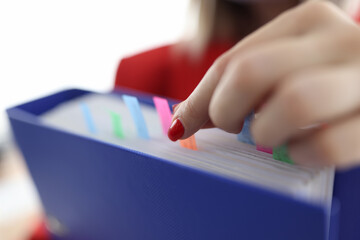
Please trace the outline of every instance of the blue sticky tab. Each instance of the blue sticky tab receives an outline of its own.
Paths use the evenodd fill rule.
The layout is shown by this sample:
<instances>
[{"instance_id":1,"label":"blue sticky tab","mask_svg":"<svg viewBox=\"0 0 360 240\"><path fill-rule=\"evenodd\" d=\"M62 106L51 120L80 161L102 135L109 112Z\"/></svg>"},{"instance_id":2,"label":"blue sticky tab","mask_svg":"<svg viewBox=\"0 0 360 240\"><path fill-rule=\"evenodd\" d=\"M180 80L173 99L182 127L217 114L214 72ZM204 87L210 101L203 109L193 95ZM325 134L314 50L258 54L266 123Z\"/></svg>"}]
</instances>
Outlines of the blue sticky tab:
<instances>
[{"instance_id":1,"label":"blue sticky tab","mask_svg":"<svg viewBox=\"0 0 360 240\"><path fill-rule=\"evenodd\" d=\"M255 143L251 135L250 129L250 125L252 120L254 116L254 113L252 112L245 118L242 130L237 136L237 139L242 142L253 145L255 145Z\"/></svg>"},{"instance_id":2,"label":"blue sticky tab","mask_svg":"<svg viewBox=\"0 0 360 240\"><path fill-rule=\"evenodd\" d=\"M97 132L96 129L91 113L89 108L87 104L85 103L81 103L80 105L84 118L85 122L90 133L96 134L95 133Z\"/></svg>"},{"instance_id":3,"label":"blue sticky tab","mask_svg":"<svg viewBox=\"0 0 360 240\"><path fill-rule=\"evenodd\" d=\"M125 95L122 96L122 97L126 105L130 112L136 126L136 127L139 137L146 139L150 139L146 125L145 120L141 111L139 103L137 98L133 96Z\"/></svg>"}]
</instances>

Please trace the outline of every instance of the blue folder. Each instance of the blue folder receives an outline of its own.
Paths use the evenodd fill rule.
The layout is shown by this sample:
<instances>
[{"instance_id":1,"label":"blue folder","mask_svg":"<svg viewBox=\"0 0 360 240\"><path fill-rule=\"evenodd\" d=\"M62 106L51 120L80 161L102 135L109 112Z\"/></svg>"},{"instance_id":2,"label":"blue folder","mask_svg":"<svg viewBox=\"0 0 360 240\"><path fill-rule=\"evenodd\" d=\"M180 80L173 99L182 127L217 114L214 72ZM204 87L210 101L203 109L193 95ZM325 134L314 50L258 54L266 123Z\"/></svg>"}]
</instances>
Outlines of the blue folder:
<instances>
[{"instance_id":1,"label":"blue folder","mask_svg":"<svg viewBox=\"0 0 360 240\"><path fill-rule=\"evenodd\" d=\"M356 168L349 171L336 173L330 221L330 234L328 234L329 220L325 207L309 204L266 189L204 171L199 170L118 146L53 128L43 124L39 116L59 104L90 93L89 91L69 89L11 108L7 110L15 138L25 158L48 217L62 228L53 231L53 238L65 240L73 239L80 240L105 239L146 240L175 240L182 239L191 240L208 239L212 240L229 239L262 240L266 239L283 240L356 240L360 240L360 169ZM136 93L143 103L152 104L150 95ZM126 91L127 95L135 93Z\"/></svg>"}]
</instances>

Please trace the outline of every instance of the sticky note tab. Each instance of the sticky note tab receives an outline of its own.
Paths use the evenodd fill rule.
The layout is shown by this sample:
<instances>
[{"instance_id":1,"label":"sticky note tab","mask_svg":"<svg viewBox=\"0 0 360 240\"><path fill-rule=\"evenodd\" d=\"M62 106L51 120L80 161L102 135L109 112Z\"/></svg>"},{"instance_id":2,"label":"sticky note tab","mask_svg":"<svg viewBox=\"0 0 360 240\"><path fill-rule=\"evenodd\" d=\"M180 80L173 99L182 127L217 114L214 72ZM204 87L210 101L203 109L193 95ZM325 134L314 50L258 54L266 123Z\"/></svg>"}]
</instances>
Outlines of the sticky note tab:
<instances>
[{"instance_id":1,"label":"sticky note tab","mask_svg":"<svg viewBox=\"0 0 360 240\"><path fill-rule=\"evenodd\" d=\"M149 136L147 128L144 117L141 111L140 106L140 105L137 98L133 96L125 95L122 96L122 97L126 105L130 112L135 124L139 137L146 139L149 139Z\"/></svg>"},{"instance_id":2,"label":"sticky note tab","mask_svg":"<svg viewBox=\"0 0 360 240\"><path fill-rule=\"evenodd\" d=\"M291 164L293 164L293 162L288 154L287 146L285 145L281 145L283 146L275 147L273 150L273 158L277 160Z\"/></svg>"},{"instance_id":3,"label":"sticky note tab","mask_svg":"<svg viewBox=\"0 0 360 240\"><path fill-rule=\"evenodd\" d=\"M124 137L124 132L122 126L121 118L119 114L115 112L111 111L109 112L111 117L112 123L113 132L115 136L121 139L125 138Z\"/></svg>"},{"instance_id":4,"label":"sticky note tab","mask_svg":"<svg viewBox=\"0 0 360 240\"><path fill-rule=\"evenodd\" d=\"M167 135L168 130L171 124L172 119L172 115L169 107L168 102L166 99L158 97L154 96L156 97L153 97L154 104L156 108L161 122L164 135Z\"/></svg>"},{"instance_id":5,"label":"sticky note tab","mask_svg":"<svg viewBox=\"0 0 360 240\"><path fill-rule=\"evenodd\" d=\"M272 154L273 152L272 148L267 148L260 145L256 145L256 149L259 151L267 153Z\"/></svg>"},{"instance_id":6,"label":"sticky note tab","mask_svg":"<svg viewBox=\"0 0 360 240\"><path fill-rule=\"evenodd\" d=\"M250 125L252 120L254 116L254 114L253 112L250 114L245 118L242 130L237 136L237 139L241 142L247 143L248 144L255 145L255 143L251 135L250 129Z\"/></svg>"},{"instance_id":7,"label":"sticky note tab","mask_svg":"<svg viewBox=\"0 0 360 240\"><path fill-rule=\"evenodd\" d=\"M181 146L185 148L187 148L193 150L198 150L196 143L195 136L196 135L193 135L188 138L183 140L179 140Z\"/></svg>"},{"instance_id":8,"label":"sticky note tab","mask_svg":"<svg viewBox=\"0 0 360 240\"><path fill-rule=\"evenodd\" d=\"M84 117L85 122L90 133L95 134L97 133L96 129L91 113L89 108L87 104L85 103L81 103L80 106L81 109Z\"/></svg>"}]
</instances>

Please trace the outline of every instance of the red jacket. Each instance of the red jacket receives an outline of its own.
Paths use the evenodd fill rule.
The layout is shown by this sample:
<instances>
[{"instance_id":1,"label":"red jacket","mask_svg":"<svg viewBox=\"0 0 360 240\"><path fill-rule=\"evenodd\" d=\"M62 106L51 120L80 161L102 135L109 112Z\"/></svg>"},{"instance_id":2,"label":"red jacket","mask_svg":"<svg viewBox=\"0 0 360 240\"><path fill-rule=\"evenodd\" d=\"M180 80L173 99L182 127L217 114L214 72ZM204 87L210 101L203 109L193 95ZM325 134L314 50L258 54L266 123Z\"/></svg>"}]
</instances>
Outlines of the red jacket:
<instances>
[{"instance_id":1,"label":"red jacket","mask_svg":"<svg viewBox=\"0 0 360 240\"><path fill-rule=\"evenodd\" d=\"M196 61L192 61L185 53L181 54L175 55L172 49L173 45L164 46L122 59L119 65L116 76L115 87L125 87L172 98L180 100L185 100L202 78L215 59L232 46L231 44L217 43L209 46L205 51L201 58Z\"/></svg>"},{"instance_id":2,"label":"red jacket","mask_svg":"<svg viewBox=\"0 0 360 240\"><path fill-rule=\"evenodd\" d=\"M202 78L215 59L232 46L232 44L227 43L216 43L209 46L199 61L192 62L186 54L176 57L172 54L171 45L166 46L147 51L133 56L122 59L119 65L116 76L115 87L125 87L143 91L180 100L185 100ZM360 9L353 17L355 21L360 22Z\"/></svg>"}]
</instances>

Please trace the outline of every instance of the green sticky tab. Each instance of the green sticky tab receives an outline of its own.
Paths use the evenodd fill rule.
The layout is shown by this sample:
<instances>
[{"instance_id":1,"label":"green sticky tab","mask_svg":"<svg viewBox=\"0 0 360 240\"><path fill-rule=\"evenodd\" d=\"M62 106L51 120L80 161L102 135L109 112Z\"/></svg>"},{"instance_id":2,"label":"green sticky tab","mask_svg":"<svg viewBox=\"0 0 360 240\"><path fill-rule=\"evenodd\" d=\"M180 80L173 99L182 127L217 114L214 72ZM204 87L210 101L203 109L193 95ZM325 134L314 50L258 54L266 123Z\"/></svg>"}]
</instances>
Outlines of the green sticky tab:
<instances>
[{"instance_id":1,"label":"green sticky tab","mask_svg":"<svg viewBox=\"0 0 360 240\"><path fill-rule=\"evenodd\" d=\"M291 164L294 164L290 157L288 153L287 146L285 145L284 145L277 147L273 148L273 158L277 160Z\"/></svg>"},{"instance_id":2,"label":"green sticky tab","mask_svg":"<svg viewBox=\"0 0 360 240\"><path fill-rule=\"evenodd\" d=\"M119 114L115 112L111 111L110 112L111 118L112 120L113 132L115 136L121 139L125 138L124 137L124 134L121 122L121 118Z\"/></svg>"}]
</instances>

